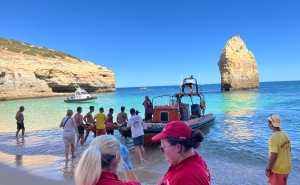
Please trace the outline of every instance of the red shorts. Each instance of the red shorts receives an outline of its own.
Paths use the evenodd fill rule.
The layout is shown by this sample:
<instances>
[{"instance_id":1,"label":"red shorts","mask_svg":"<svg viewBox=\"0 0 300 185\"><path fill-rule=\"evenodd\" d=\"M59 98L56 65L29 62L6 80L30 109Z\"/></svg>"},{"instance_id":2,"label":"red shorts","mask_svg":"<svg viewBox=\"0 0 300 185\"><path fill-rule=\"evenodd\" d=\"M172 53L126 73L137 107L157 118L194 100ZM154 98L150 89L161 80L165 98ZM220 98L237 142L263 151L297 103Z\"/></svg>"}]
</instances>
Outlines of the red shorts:
<instances>
[{"instance_id":1,"label":"red shorts","mask_svg":"<svg viewBox=\"0 0 300 185\"><path fill-rule=\"evenodd\" d=\"M271 172L270 173L268 179L268 183L270 183L272 185L287 185L287 181L288 177L289 174L279 174Z\"/></svg>"},{"instance_id":2,"label":"red shorts","mask_svg":"<svg viewBox=\"0 0 300 185\"><path fill-rule=\"evenodd\" d=\"M103 129L96 129L96 136L105 135L106 135L106 129L105 128Z\"/></svg>"}]
</instances>

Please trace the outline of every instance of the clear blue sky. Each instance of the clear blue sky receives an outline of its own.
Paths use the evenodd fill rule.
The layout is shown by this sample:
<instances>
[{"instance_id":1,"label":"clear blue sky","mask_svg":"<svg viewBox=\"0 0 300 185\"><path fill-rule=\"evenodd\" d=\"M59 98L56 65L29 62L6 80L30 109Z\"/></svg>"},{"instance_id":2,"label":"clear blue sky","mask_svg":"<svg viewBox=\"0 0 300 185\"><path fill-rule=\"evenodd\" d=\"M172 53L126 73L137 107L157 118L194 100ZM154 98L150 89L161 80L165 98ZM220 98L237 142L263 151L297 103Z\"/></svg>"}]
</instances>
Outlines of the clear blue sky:
<instances>
[{"instance_id":1,"label":"clear blue sky","mask_svg":"<svg viewBox=\"0 0 300 185\"><path fill-rule=\"evenodd\" d=\"M220 75L217 63L221 52L228 39L236 35L240 35L247 47L254 55L257 62L261 82L270 81L277 81L300 80L300 0L205 0L186 1L168 0L101 0L46 0L2 0L0 7L0 37L31 43L36 46L41 46L65 52L82 59L87 60L106 67L114 72L116 77L116 87L126 87L176 85L180 84L180 76L186 76L193 75L197 77L200 72L201 84L215 84L220 83Z\"/></svg>"}]
</instances>

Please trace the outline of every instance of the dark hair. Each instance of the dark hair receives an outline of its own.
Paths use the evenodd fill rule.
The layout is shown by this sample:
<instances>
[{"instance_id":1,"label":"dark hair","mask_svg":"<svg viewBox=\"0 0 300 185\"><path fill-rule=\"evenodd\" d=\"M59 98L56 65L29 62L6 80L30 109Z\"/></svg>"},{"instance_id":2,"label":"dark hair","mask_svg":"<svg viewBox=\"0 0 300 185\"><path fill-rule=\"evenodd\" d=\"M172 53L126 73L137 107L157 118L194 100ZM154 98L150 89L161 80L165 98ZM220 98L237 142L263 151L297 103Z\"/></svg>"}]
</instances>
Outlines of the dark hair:
<instances>
[{"instance_id":1,"label":"dark hair","mask_svg":"<svg viewBox=\"0 0 300 185\"><path fill-rule=\"evenodd\" d=\"M90 106L89 108L90 110L95 108L93 107L95 106Z\"/></svg>"},{"instance_id":2,"label":"dark hair","mask_svg":"<svg viewBox=\"0 0 300 185\"><path fill-rule=\"evenodd\" d=\"M103 111L104 111L104 108L102 107L98 110Z\"/></svg>"},{"instance_id":3,"label":"dark hair","mask_svg":"<svg viewBox=\"0 0 300 185\"><path fill-rule=\"evenodd\" d=\"M24 106L20 106L20 109L24 109Z\"/></svg>"},{"instance_id":4,"label":"dark hair","mask_svg":"<svg viewBox=\"0 0 300 185\"><path fill-rule=\"evenodd\" d=\"M82 109L82 107L77 107L77 112L81 111Z\"/></svg>"},{"instance_id":5,"label":"dark hair","mask_svg":"<svg viewBox=\"0 0 300 185\"><path fill-rule=\"evenodd\" d=\"M166 137L166 140L172 145L176 145L176 143L180 143L179 144L184 146L185 148L184 152L185 152L192 148L196 148L195 149L199 147L201 142L204 140L204 137L201 131L197 130L196 131L192 131L192 137L188 139L181 139L169 137Z\"/></svg>"},{"instance_id":6,"label":"dark hair","mask_svg":"<svg viewBox=\"0 0 300 185\"><path fill-rule=\"evenodd\" d=\"M123 105L121 108L121 111L125 111L125 107Z\"/></svg>"},{"instance_id":7,"label":"dark hair","mask_svg":"<svg viewBox=\"0 0 300 185\"><path fill-rule=\"evenodd\" d=\"M135 109L133 108L131 108L130 111L131 114L135 114Z\"/></svg>"}]
</instances>

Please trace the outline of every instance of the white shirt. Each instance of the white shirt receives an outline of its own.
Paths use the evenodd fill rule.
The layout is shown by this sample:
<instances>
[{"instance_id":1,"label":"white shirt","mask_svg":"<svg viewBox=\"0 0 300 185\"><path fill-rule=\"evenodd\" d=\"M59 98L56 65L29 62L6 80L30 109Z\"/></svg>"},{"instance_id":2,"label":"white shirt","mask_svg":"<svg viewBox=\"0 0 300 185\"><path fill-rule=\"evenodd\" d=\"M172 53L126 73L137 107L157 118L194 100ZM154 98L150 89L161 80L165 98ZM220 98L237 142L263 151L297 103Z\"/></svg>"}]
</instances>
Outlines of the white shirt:
<instances>
[{"instance_id":1,"label":"white shirt","mask_svg":"<svg viewBox=\"0 0 300 185\"><path fill-rule=\"evenodd\" d=\"M141 116L139 115L134 115L130 117L127 123L127 127L130 127L132 132L132 138L134 138L140 136L144 134L143 125L143 120Z\"/></svg>"}]
</instances>

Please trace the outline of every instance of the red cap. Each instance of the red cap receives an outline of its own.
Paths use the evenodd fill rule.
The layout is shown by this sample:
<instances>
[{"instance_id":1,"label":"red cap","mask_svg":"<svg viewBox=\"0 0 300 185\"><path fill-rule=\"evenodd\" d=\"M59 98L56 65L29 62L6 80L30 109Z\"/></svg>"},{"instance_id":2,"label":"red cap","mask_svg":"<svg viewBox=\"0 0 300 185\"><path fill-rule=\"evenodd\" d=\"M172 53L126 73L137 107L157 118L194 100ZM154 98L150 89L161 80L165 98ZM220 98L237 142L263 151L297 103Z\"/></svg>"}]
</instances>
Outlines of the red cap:
<instances>
[{"instance_id":1,"label":"red cap","mask_svg":"<svg viewBox=\"0 0 300 185\"><path fill-rule=\"evenodd\" d=\"M192 133L192 129L191 128L188 124L188 123L181 121L173 121L168 123L167 123L163 130L158 134L152 137L152 140L158 140L162 138L168 137L177 138L184 138L188 139L191 138Z\"/></svg>"}]
</instances>

